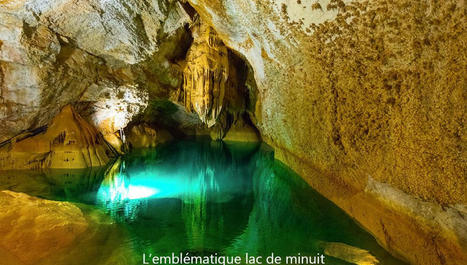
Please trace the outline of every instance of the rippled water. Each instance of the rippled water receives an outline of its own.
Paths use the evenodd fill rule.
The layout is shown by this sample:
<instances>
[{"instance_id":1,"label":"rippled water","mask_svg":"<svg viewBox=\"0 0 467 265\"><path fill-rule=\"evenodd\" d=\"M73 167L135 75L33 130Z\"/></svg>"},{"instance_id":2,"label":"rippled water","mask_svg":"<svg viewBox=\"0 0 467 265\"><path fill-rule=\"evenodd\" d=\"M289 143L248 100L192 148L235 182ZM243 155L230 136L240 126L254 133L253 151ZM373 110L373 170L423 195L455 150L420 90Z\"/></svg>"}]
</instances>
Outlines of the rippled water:
<instances>
[{"instance_id":1,"label":"rippled water","mask_svg":"<svg viewBox=\"0 0 467 265\"><path fill-rule=\"evenodd\" d=\"M71 201L83 210L91 225L87 235L71 248L56 254L37 264L120 264L125 265L142 264L142 253L161 255L183 252L193 255L259 255L266 256L273 252L277 255L286 256L299 254L313 256L320 253L334 252L325 256L326 264L352 264L342 260L353 261L360 260L360 264L370 264L362 261L376 259L382 264L401 264L377 244L375 240L342 211L311 188L300 178L279 162L273 159L273 153L266 145L214 142L205 140L172 142L153 149L137 150L120 158L106 169L80 170L56 170L44 172L21 171L0 173L0 189L10 189L49 199Z\"/></svg>"}]
</instances>

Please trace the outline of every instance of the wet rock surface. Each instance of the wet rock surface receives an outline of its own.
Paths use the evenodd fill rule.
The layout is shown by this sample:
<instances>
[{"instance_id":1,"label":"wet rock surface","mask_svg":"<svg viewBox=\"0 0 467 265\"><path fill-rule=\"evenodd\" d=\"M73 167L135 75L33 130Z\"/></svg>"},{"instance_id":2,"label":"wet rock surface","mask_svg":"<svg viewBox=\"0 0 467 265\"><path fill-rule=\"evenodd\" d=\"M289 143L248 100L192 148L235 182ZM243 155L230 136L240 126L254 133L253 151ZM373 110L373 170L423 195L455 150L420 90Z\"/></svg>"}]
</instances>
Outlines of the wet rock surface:
<instances>
[{"instance_id":1,"label":"wet rock surface","mask_svg":"<svg viewBox=\"0 0 467 265\"><path fill-rule=\"evenodd\" d=\"M121 230L108 216L92 207L77 203L55 201L31 196L24 193L2 190L0 194L0 231L2 235L0 239L0 251L2 265L31 265L35 264L42 265L67 264L73 265L92 264L96 263L96 257L104 257L98 263L103 265L118 264L132 264L136 261L135 257L139 257L139 253L134 253L128 249L114 249L128 240L126 232ZM57 183L60 188L68 189L69 183ZM46 182L39 185L51 186ZM37 180L37 176L33 176L32 180ZM78 177L84 177L80 173Z\"/></svg>"},{"instance_id":2,"label":"wet rock surface","mask_svg":"<svg viewBox=\"0 0 467 265\"><path fill-rule=\"evenodd\" d=\"M159 144L172 140L173 136L167 130L163 129L155 129L145 124L140 124L131 127L130 131L127 137L128 144L133 148L151 148L155 147Z\"/></svg>"},{"instance_id":3,"label":"wet rock surface","mask_svg":"<svg viewBox=\"0 0 467 265\"><path fill-rule=\"evenodd\" d=\"M71 244L88 229L88 224L79 208L68 202L58 202L41 199L24 194L8 191L0 191L0 231L1 235L0 242L0 252L2 255L2 262L8 265L19 264L36 264L37 261L47 257L58 251L65 248Z\"/></svg>"},{"instance_id":4,"label":"wet rock surface","mask_svg":"<svg viewBox=\"0 0 467 265\"><path fill-rule=\"evenodd\" d=\"M240 118L235 122L234 122L227 132L225 136L222 139L225 141L250 142L257 142L261 141L261 139L259 133L255 127L241 118Z\"/></svg>"},{"instance_id":5,"label":"wet rock surface","mask_svg":"<svg viewBox=\"0 0 467 265\"><path fill-rule=\"evenodd\" d=\"M11 139L0 148L0 167L2 170L15 169L35 169L58 168L81 168L105 166L115 154L112 148L107 144L102 136L93 126L88 123L68 105L53 119L49 126L42 131L31 133L27 133Z\"/></svg>"}]
</instances>

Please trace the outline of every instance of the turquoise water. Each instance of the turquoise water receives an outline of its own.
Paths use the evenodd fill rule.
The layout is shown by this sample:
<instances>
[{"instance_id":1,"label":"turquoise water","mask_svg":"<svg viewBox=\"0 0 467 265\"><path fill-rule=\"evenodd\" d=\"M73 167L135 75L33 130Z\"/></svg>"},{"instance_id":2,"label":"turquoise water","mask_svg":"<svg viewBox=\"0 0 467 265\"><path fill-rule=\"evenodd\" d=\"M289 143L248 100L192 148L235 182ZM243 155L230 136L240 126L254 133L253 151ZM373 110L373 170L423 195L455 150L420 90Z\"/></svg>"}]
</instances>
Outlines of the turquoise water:
<instances>
[{"instance_id":1,"label":"turquoise water","mask_svg":"<svg viewBox=\"0 0 467 265\"><path fill-rule=\"evenodd\" d=\"M155 149L135 150L120 158L107 168L74 171L66 170L56 170L44 172L21 171L0 173L0 189L9 189L48 199L69 201L81 208L92 225L87 236L69 249L37 264L143 264L143 254L160 256L182 253L194 256L242 256L246 254L265 257L273 253L277 256L313 256L325 254L325 264L354 264L345 261L351 261L357 264L377 264L369 262L378 260L380 264L403 264L379 246L373 238L336 206L316 192L284 165L273 159L273 152L266 145L215 142L206 140L178 141L162 145Z\"/></svg>"}]
</instances>

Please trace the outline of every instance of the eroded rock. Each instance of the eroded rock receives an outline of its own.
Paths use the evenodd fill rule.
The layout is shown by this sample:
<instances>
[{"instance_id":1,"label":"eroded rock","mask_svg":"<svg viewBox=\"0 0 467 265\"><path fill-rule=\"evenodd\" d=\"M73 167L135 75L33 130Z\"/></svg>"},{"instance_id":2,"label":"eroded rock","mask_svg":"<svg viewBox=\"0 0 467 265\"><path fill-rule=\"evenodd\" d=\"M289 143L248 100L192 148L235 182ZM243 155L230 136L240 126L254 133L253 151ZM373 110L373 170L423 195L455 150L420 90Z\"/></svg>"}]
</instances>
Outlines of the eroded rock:
<instances>
[{"instance_id":1,"label":"eroded rock","mask_svg":"<svg viewBox=\"0 0 467 265\"><path fill-rule=\"evenodd\" d=\"M165 1L132 1L132 4L128 4L124 1L102 1L98 0L76 1L61 1L55 0L45 2L38 0L25 1L23 14L31 25L35 23L45 25L60 35L76 41L78 47L102 58L112 64L134 64L140 62L157 50L158 31L162 29L169 3Z\"/></svg>"},{"instance_id":2,"label":"eroded rock","mask_svg":"<svg viewBox=\"0 0 467 265\"><path fill-rule=\"evenodd\" d=\"M184 45L173 45L182 41L190 42L184 37L188 34L184 27L190 21L190 17L177 1L164 0L147 2L137 0L128 5L125 1L107 1L97 0L75 1L51 1L21 0L19 1L3 1L0 5L0 88L0 142L17 135L25 130L37 128L46 125L66 104L75 104L88 89L93 90L95 85L115 88L139 85L139 90L151 92L151 97L168 97L171 88L177 88L181 82L181 72L172 59L184 51ZM101 98L87 99L91 101L97 101ZM132 115L133 110L129 110L128 115Z\"/></svg>"},{"instance_id":3,"label":"eroded rock","mask_svg":"<svg viewBox=\"0 0 467 265\"><path fill-rule=\"evenodd\" d=\"M352 215L382 242L389 240L385 247L415 264L462 264L466 258L465 246L449 238L437 236L438 227L422 225L427 217L415 217L400 206L395 210L387 210L388 204L372 199L364 189L369 176L421 200L444 205L467 204L466 154L465 102L466 51L462 40L466 38L465 2L460 1L426 2L404 0L392 1L279 1L231 0L220 2L205 0L189 0L204 21L213 27L227 46L243 55L253 68L257 89L253 120L263 139L277 150L277 156L306 179L316 189ZM393 197L390 205L402 205L401 199ZM458 232L450 228L444 235ZM321 174L313 174L313 170L318 170Z\"/></svg>"},{"instance_id":4,"label":"eroded rock","mask_svg":"<svg viewBox=\"0 0 467 265\"><path fill-rule=\"evenodd\" d=\"M183 72L184 78L183 88L184 92L185 107L190 113L193 109L197 113L202 121L210 127L214 125L218 117L222 110L225 92L225 88L229 72L229 65L227 49L212 28L206 24L202 22L194 26L193 31L194 42L188 52L186 65Z\"/></svg>"},{"instance_id":5,"label":"eroded rock","mask_svg":"<svg viewBox=\"0 0 467 265\"><path fill-rule=\"evenodd\" d=\"M159 144L172 140L173 136L167 130L163 129L156 129L149 126L145 124L137 124L139 125L132 126L127 137L128 144L134 148L144 148L155 147Z\"/></svg>"},{"instance_id":6,"label":"eroded rock","mask_svg":"<svg viewBox=\"0 0 467 265\"><path fill-rule=\"evenodd\" d=\"M103 135L105 140L111 144L117 151L124 152L124 139L123 130L135 116L146 109L148 102L148 96L147 92L139 88L135 85L126 85L117 87L112 83L100 82L89 87L80 99L81 113L85 113L86 117Z\"/></svg>"},{"instance_id":7,"label":"eroded rock","mask_svg":"<svg viewBox=\"0 0 467 265\"><path fill-rule=\"evenodd\" d=\"M23 193L18 193L10 191L0 191L0 252L2 255L2 262L9 265L18 264L34 264L38 261L52 255L56 252L69 246L79 238L88 228L88 224L80 209L69 202L56 202L32 197Z\"/></svg>"},{"instance_id":8,"label":"eroded rock","mask_svg":"<svg viewBox=\"0 0 467 265\"><path fill-rule=\"evenodd\" d=\"M257 142L261 141L261 139L259 133L255 127L241 118L240 118L235 122L234 122L227 132L225 136L221 139L225 141L250 142Z\"/></svg>"},{"instance_id":9,"label":"eroded rock","mask_svg":"<svg viewBox=\"0 0 467 265\"><path fill-rule=\"evenodd\" d=\"M389 202L374 201L365 189L370 176L418 199L441 205L466 204L467 180L465 176L466 139L465 126L465 39L465 3L461 1L328 1L277 1L231 0L223 1L189 0L203 21L206 33L214 29L225 45L242 54L251 65L256 83L252 120L261 133L263 139L277 149L277 156L306 178L308 182L358 220L392 251L404 256L414 264L458 264L467 252L454 240L438 237L438 227L418 225L427 217L408 214L402 206L385 212L389 205L401 205L400 198L391 197ZM154 95L167 95L169 89L179 83L179 72L167 58L149 59L140 69L138 64L152 56L157 47L158 32L173 35L189 18L181 9L176 12L167 5L173 1L134 1L134 5L124 6L123 1L2 1L0 12L0 141L11 137L24 130L43 126L65 105L78 100L88 87L100 81L112 81L115 87L132 83L150 84ZM188 57L187 72L184 83L190 83L185 98L187 109L193 109L210 127L214 124L224 106L226 96L221 88L224 80L224 58L219 51L211 47L208 33L195 36L195 43ZM184 124L194 124L198 121L189 115L180 115ZM45 157L37 157L28 165L35 165ZM313 178L313 169L318 169L321 174ZM209 56L218 59L210 66ZM159 90L159 82L167 86ZM193 82L193 75L200 84Z\"/></svg>"},{"instance_id":10,"label":"eroded rock","mask_svg":"<svg viewBox=\"0 0 467 265\"><path fill-rule=\"evenodd\" d=\"M55 117L45 131L32 133L26 133L13 138L4 144L0 149L0 166L1 170L16 169L66 168L81 168L103 166L109 162L114 151L107 145L102 136L93 126L88 123L68 105Z\"/></svg>"}]
</instances>

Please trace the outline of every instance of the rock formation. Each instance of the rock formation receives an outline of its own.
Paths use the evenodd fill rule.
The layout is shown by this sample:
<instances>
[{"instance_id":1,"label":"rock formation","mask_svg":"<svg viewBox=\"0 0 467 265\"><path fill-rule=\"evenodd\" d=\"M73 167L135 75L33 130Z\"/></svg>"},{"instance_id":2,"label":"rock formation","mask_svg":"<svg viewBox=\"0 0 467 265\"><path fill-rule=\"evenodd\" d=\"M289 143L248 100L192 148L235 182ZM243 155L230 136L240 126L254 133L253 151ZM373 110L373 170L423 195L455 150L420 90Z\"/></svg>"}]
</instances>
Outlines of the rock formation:
<instances>
[{"instance_id":1,"label":"rock formation","mask_svg":"<svg viewBox=\"0 0 467 265\"><path fill-rule=\"evenodd\" d=\"M179 88L181 81L181 71L174 62L177 57L186 52L184 47L189 45L189 35L184 26L190 22L190 18L178 2L170 0L152 1L133 1L131 5L123 1L102 1L98 0L74 1L69 0L63 1L21 0L17 1L1 1L0 6L0 102L0 142L15 136L24 130L45 126L66 104L75 103L84 95L86 102L103 102L100 94L91 92L96 86L104 90L125 87L129 88L138 87L139 93L148 93L153 97L169 97L171 88ZM121 114L131 116L132 108L127 115L124 108ZM96 117L86 117L90 122ZM132 101L124 104L133 105ZM90 98L95 94L98 98ZM125 99L120 100L123 104Z\"/></svg>"},{"instance_id":2,"label":"rock formation","mask_svg":"<svg viewBox=\"0 0 467 265\"><path fill-rule=\"evenodd\" d=\"M101 83L91 85L82 96L79 101L80 109L80 113L88 119L103 135L105 140L111 144L118 152L123 153L124 149L124 138L123 131L132 120L147 107L148 101L148 95L146 91L137 88L137 86L127 85L116 87L111 83L99 82Z\"/></svg>"},{"instance_id":3,"label":"rock formation","mask_svg":"<svg viewBox=\"0 0 467 265\"><path fill-rule=\"evenodd\" d=\"M61 168L84 168L89 167L104 166L110 161L113 151L107 144L102 136L96 129L77 114L69 104L55 117L45 131L40 132L27 132L11 139L3 144L0 148L0 167L2 170L13 169L35 169L52 168L56 169Z\"/></svg>"},{"instance_id":4,"label":"rock formation","mask_svg":"<svg viewBox=\"0 0 467 265\"><path fill-rule=\"evenodd\" d=\"M144 148L155 147L159 144L169 141L173 139L172 135L167 130L163 129L155 129L145 124L140 124L131 127L130 131L127 137L128 144L134 148Z\"/></svg>"},{"instance_id":5,"label":"rock formation","mask_svg":"<svg viewBox=\"0 0 467 265\"><path fill-rule=\"evenodd\" d=\"M23 264L27 265L34 264L38 261L51 255L60 250L70 246L81 235L87 230L88 224L83 214L79 208L68 202L60 202L50 201L29 196L23 193L19 193L8 191L0 191L0 236L0 253L2 257L2 264Z\"/></svg>"},{"instance_id":6,"label":"rock formation","mask_svg":"<svg viewBox=\"0 0 467 265\"><path fill-rule=\"evenodd\" d=\"M234 122L225 135L222 139L225 141L250 142L257 142L261 140L257 130L251 125L247 123L241 118L240 118L235 122Z\"/></svg>"},{"instance_id":7,"label":"rock formation","mask_svg":"<svg viewBox=\"0 0 467 265\"><path fill-rule=\"evenodd\" d=\"M225 92L225 88L229 72L229 65L227 49L212 28L203 22L200 22L193 27L193 33L194 41L187 54L186 65L183 71L183 76L184 80L183 84L185 107L190 113L193 109L197 113L202 121L209 127L213 126L222 110Z\"/></svg>"},{"instance_id":8,"label":"rock formation","mask_svg":"<svg viewBox=\"0 0 467 265\"><path fill-rule=\"evenodd\" d=\"M91 103L104 109L86 117L118 147L122 136L114 133L123 126L111 120L106 102L114 102L117 97L91 93L93 89L130 90L137 87L148 99L167 98L176 101L179 86L183 85L186 110L194 110L206 125L219 131L217 138L223 138L229 125L235 124L236 116L246 111L223 112L230 103L228 79L233 76L226 49L234 50L252 66L248 79L248 102L244 105L263 140L275 148L277 157L301 175L317 190L338 205L370 231L385 248L415 264L467 264L466 206L467 202L467 151L465 78L467 74L465 2L456 0L437 1L385 0L366 1L316 0L287 1L283 0L242 0L134 1L108 0L58 1L21 0L0 2L0 141L16 136L24 141L11 142L2 147L1 168L10 167L11 150L18 150L14 168L42 168L51 156L49 145L59 134L17 135L21 132L43 127L67 104ZM144 100L136 104L120 99L122 114L126 122L144 109ZM178 109L171 117L179 117L182 125L198 126L198 119ZM79 166L95 165L107 159L80 159ZM191 25L194 39L192 43L186 25ZM31 150L34 145L42 153L25 154ZM198 14L202 23L192 25ZM58 136L59 149L66 147ZM97 144L98 154L103 152L102 144ZM71 166L62 161L55 166Z\"/></svg>"},{"instance_id":9,"label":"rock formation","mask_svg":"<svg viewBox=\"0 0 467 265\"><path fill-rule=\"evenodd\" d=\"M316 189L344 209L374 235L386 248L415 264L466 264L467 256L466 243L467 233L451 226L447 220L441 227L435 212L422 212L415 202L428 202L435 210L441 203L447 212L458 212L458 222L465 224L466 212L458 207L467 203L467 190L466 163L467 151L465 79L467 75L464 42L466 37L465 3L461 1L411 1L407 0L387 1L282 1L229 0L225 1L189 0L204 21L214 28L225 45L243 55L252 66L258 90L253 121L261 133L262 138L276 149L276 156L305 178ZM397 196L385 197L370 187L370 178L409 195L414 200L409 204Z\"/></svg>"},{"instance_id":10,"label":"rock formation","mask_svg":"<svg viewBox=\"0 0 467 265\"><path fill-rule=\"evenodd\" d=\"M68 264L95 264L97 257L106 257L99 259L99 264L105 265L118 264L134 264L138 262L141 253L134 253L130 248L121 248L128 240L127 236L108 216L92 207L81 204L53 201L34 197L21 193L9 191L0 191L0 253L1 265L45 265Z\"/></svg>"}]
</instances>

